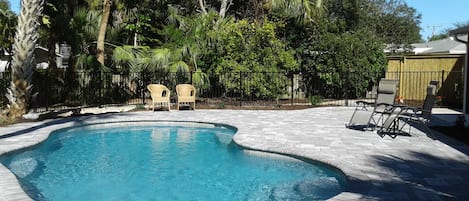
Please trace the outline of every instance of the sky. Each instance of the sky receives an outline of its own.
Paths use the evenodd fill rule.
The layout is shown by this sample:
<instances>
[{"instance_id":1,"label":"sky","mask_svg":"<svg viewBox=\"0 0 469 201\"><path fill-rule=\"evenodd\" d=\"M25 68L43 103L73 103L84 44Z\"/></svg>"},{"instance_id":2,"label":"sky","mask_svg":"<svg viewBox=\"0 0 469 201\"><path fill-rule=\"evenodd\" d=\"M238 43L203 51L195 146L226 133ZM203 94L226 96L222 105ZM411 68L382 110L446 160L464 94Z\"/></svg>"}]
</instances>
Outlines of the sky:
<instances>
[{"instance_id":1,"label":"sky","mask_svg":"<svg viewBox=\"0 0 469 201\"><path fill-rule=\"evenodd\" d=\"M449 28L454 28L454 23L465 23L469 22L469 0L404 0L409 6L415 8L422 17L420 26L422 39L426 40L434 34L438 34L444 31ZM14 12L18 13L20 8L20 0L9 0L11 7Z\"/></svg>"},{"instance_id":2,"label":"sky","mask_svg":"<svg viewBox=\"0 0 469 201\"><path fill-rule=\"evenodd\" d=\"M416 9L418 13L422 15L421 24L420 23L422 39L426 40L434 34L438 34L444 31L449 28L452 29L456 23L469 23L469 0L404 0L408 5Z\"/></svg>"}]
</instances>

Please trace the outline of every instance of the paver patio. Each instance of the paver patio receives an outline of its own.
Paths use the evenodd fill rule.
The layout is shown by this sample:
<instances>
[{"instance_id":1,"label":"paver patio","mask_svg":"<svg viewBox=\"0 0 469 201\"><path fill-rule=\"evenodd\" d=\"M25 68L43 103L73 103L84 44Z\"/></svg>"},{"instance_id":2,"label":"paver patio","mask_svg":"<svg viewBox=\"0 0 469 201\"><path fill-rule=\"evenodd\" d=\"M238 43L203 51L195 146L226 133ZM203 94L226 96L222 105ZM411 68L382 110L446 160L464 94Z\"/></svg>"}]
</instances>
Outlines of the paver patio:
<instances>
[{"instance_id":1,"label":"paver patio","mask_svg":"<svg viewBox=\"0 0 469 201\"><path fill-rule=\"evenodd\" d=\"M155 112L146 111L108 114L48 120L39 122L22 123L0 128L0 154L22 147L33 145L45 139L51 131L71 126L94 123L126 121L187 121L220 123L227 124L237 127L238 131L234 138L235 142L243 146L254 149L289 154L314 159L333 165L343 171L347 176L349 184L347 190L330 200L469 200L469 147L436 132L430 137L416 129L412 129L412 136L382 137L371 131L363 132L345 128L344 124L348 121L353 111L352 107L322 107L311 109L286 111L282 110L210 110ZM2 165L0 165L0 200L31 200L20 187L14 175Z\"/></svg>"}]
</instances>

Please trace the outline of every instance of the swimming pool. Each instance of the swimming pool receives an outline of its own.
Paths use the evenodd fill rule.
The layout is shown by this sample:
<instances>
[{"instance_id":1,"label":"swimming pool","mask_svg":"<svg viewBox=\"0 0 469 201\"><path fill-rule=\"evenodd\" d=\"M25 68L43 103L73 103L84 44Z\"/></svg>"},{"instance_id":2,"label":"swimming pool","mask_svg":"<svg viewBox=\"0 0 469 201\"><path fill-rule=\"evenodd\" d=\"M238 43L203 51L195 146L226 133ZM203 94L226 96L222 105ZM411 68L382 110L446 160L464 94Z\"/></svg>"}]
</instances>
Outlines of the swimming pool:
<instances>
[{"instance_id":1,"label":"swimming pool","mask_svg":"<svg viewBox=\"0 0 469 201\"><path fill-rule=\"evenodd\" d=\"M329 198L340 193L345 186L345 176L334 168L318 163L309 163L291 158L274 156L267 154L252 154L233 143L231 139L236 130L230 127L207 124L164 124L146 123L145 125L117 124L95 125L66 129L55 132L44 142L31 148L1 156L0 161L17 176L24 190L35 200L289 200L319 200Z\"/></svg>"}]
</instances>

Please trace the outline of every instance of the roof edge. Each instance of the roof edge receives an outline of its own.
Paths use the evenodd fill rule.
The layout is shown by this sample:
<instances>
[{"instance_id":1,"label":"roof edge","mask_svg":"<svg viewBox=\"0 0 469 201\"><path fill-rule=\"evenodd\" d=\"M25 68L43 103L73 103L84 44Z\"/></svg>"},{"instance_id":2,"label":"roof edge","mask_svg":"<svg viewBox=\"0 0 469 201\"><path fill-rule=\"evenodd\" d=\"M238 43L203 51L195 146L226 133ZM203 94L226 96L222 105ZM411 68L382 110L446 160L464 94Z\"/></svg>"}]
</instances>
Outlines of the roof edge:
<instances>
[{"instance_id":1,"label":"roof edge","mask_svg":"<svg viewBox=\"0 0 469 201\"><path fill-rule=\"evenodd\" d=\"M451 35L467 34L469 33L469 26L463 26L465 27L456 28L458 29L450 30L449 33Z\"/></svg>"}]
</instances>

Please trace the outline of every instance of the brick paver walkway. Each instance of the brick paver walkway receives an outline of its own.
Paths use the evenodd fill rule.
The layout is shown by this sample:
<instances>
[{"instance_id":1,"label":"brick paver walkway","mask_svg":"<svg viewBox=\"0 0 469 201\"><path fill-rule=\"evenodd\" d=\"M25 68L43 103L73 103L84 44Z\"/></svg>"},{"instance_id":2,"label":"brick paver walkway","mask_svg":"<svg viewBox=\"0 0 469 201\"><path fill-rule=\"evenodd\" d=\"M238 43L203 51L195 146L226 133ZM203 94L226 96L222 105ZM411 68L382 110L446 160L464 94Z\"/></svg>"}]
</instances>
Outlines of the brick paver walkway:
<instances>
[{"instance_id":1,"label":"brick paver walkway","mask_svg":"<svg viewBox=\"0 0 469 201\"><path fill-rule=\"evenodd\" d=\"M126 121L186 121L224 123L237 127L238 131L234 138L235 142L248 148L295 155L318 160L336 167L343 171L347 176L349 184L347 190L330 200L469 200L469 147L461 143L434 132L433 136L429 137L416 129L412 129L412 136L382 137L371 131L365 132L347 129L344 125L348 120L353 112L353 108L341 107L324 107L302 110L289 111L243 110L207 110L187 111L153 112L148 111L98 115L59 119L28 123L22 123L0 128L0 154L22 147L33 145L45 139L52 130L81 124ZM0 165L0 200L30 200L20 187L14 175L2 165Z\"/></svg>"}]
</instances>

